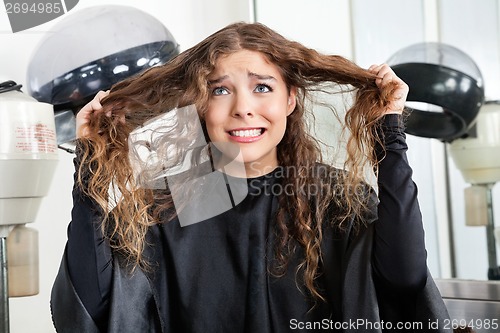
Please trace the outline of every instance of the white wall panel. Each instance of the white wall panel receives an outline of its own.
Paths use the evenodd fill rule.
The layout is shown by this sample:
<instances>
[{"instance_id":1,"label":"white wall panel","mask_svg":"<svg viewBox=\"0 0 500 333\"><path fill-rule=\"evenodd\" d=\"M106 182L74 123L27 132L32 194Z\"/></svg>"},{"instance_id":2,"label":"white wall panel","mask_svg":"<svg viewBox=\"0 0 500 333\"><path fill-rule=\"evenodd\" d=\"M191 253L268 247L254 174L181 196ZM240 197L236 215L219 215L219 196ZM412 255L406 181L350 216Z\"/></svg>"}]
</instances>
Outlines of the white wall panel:
<instances>
[{"instance_id":1,"label":"white wall panel","mask_svg":"<svg viewBox=\"0 0 500 333\"><path fill-rule=\"evenodd\" d=\"M348 58L352 58L351 35L351 25L349 11L349 0L310 0L305 2L302 0L256 0L256 20L267 25L282 34L286 37L300 42L309 47L317 49L319 51L326 53L338 54Z\"/></svg>"},{"instance_id":2,"label":"white wall panel","mask_svg":"<svg viewBox=\"0 0 500 333\"><path fill-rule=\"evenodd\" d=\"M381 63L386 62L389 57L399 50L409 45L416 43L423 42L425 38L424 11L423 0L402 1L398 0L379 0L375 1L365 0L352 0L352 13L355 61L362 66L367 67L374 63Z\"/></svg>"},{"instance_id":3,"label":"white wall panel","mask_svg":"<svg viewBox=\"0 0 500 333\"><path fill-rule=\"evenodd\" d=\"M498 17L498 0L483 0L479 1L469 0L439 0L440 34L440 41L458 48L470 56L478 66L483 76L486 95L487 100L495 100L500 99L500 59L499 50L500 46L499 42Z\"/></svg>"},{"instance_id":4,"label":"white wall panel","mask_svg":"<svg viewBox=\"0 0 500 333\"><path fill-rule=\"evenodd\" d=\"M499 0L483 0L479 1L467 0L439 0L439 18L440 41L458 48L467 54L476 62L483 76L486 100L500 100L500 57L499 50L500 46L499 23ZM485 227L470 227L465 225L464 195L463 191L469 184L465 183L459 171L451 159L450 164L450 173L451 199L453 214L453 225L455 241L455 248L457 260L457 277L467 279L486 279L488 266L487 257L486 232ZM496 225L499 225L500 213L498 209L500 202L500 188L497 183L493 190L493 197Z\"/></svg>"}]
</instances>

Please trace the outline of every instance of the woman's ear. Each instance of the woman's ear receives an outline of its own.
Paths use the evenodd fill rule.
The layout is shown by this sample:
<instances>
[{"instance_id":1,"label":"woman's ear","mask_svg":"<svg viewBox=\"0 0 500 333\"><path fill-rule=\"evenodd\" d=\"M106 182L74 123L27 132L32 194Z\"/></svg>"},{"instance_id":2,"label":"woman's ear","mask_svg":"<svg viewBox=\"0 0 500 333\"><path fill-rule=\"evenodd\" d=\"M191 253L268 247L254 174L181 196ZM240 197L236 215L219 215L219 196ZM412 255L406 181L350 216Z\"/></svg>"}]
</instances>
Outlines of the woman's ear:
<instances>
[{"instance_id":1,"label":"woman's ear","mask_svg":"<svg viewBox=\"0 0 500 333\"><path fill-rule=\"evenodd\" d=\"M288 116L295 110L296 102L297 88L295 87L291 87L290 90L288 98L287 112L287 116Z\"/></svg>"}]
</instances>

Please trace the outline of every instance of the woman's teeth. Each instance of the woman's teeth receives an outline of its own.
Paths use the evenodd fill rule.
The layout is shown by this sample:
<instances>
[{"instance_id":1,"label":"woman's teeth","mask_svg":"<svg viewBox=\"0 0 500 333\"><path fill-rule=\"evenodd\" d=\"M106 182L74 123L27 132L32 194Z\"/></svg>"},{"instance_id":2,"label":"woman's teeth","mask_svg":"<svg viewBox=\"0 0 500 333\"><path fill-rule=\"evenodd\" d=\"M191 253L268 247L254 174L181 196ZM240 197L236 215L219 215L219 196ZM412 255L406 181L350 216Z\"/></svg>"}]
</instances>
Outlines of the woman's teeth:
<instances>
[{"instance_id":1,"label":"woman's teeth","mask_svg":"<svg viewBox=\"0 0 500 333\"><path fill-rule=\"evenodd\" d=\"M240 130L230 131L230 133L232 136L241 137L254 137L258 136L262 134L262 129L253 129L249 130Z\"/></svg>"}]
</instances>

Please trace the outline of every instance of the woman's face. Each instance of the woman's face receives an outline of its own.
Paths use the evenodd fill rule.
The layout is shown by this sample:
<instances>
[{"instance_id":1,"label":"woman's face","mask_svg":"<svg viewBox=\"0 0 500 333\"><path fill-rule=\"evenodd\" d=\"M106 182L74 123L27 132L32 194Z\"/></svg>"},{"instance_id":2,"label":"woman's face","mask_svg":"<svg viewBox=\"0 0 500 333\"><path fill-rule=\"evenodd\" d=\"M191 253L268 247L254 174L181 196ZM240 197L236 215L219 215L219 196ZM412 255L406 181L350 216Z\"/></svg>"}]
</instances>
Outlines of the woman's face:
<instances>
[{"instance_id":1,"label":"woman's face","mask_svg":"<svg viewBox=\"0 0 500 333\"><path fill-rule=\"evenodd\" d=\"M286 128L287 116L293 112L296 104L294 87L289 91L276 65L272 64L260 52L242 50L235 53L222 57L217 61L215 69L208 78L210 95L208 109L205 115L207 130L210 139L224 155L230 155L234 157L234 147L238 148L241 154L238 158L244 164L247 177L255 177L271 171L278 165L277 154L277 145L282 140Z\"/></svg>"}]
</instances>

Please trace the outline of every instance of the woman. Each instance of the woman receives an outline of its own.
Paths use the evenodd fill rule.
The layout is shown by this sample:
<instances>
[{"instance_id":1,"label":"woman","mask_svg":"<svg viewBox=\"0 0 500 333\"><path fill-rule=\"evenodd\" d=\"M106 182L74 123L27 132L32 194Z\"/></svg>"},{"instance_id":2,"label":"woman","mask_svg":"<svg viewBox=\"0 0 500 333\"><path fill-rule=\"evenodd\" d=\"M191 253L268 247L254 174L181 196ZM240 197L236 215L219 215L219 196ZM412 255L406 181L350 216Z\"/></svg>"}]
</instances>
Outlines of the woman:
<instances>
[{"instance_id":1,"label":"woman","mask_svg":"<svg viewBox=\"0 0 500 333\"><path fill-rule=\"evenodd\" d=\"M52 307L55 326L60 332L280 332L292 330L335 329L342 331L427 330L429 323L446 319L447 312L427 270L423 230L415 186L406 160L402 116L408 88L387 65L375 65L366 70L339 56L323 55L285 38L261 24L236 23L217 32L165 65L114 85L110 92L102 92L78 114L77 131L79 136L72 217L64 259L53 288ZM332 86L351 91L356 95L344 119L350 135L346 146L347 156L343 171L322 163L318 142L308 134L305 119L312 92L328 92ZM163 172L149 176L129 159L137 129L147 126L172 109L182 118L190 104L197 110L208 148L186 154L182 147L195 139L174 129L145 145L152 153L174 147L175 155L165 153L158 163ZM228 193L234 198L232 184L243 178L248 195L225 210L203 215L213 201ZM378 197L362 179L368 162L378 176ZM209 181L211 174L198 172L205 167L224 178L223 192L214 192L215 184ZM183 162L188 155L193 172L178 172L171 183L170 171ZM172 183L185 185L187 201L178 202ZM183 224L184 214L196 210L195 219ZM163 181L164 187L150 186L147 178ZM195 205L209 196L209 204Z\"/></svg>"}]
</instances>

